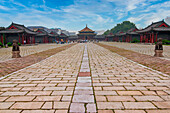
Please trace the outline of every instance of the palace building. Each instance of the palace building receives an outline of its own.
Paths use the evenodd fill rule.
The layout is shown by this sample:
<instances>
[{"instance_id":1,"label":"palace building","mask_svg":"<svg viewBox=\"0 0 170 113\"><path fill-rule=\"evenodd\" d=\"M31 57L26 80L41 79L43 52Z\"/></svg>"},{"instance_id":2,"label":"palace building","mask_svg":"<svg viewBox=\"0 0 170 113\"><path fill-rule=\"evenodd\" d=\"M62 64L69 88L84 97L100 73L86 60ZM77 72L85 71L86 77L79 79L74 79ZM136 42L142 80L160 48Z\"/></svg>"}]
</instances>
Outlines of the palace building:
<instances>
[{"instance_id":1,"label":"palace building","mask_svg":"<svg viewBox=\"0 0 170 113\"><path fill-rule=\"evenodd\" d=\"M79 39L84 40L94 40L94 39L96 35L95 31L94 31L87 27L87 24L86 27L80 31L79 30L78 39L81 40Z\"/></svg>"},{"instance_id":2,"label":"palace building","mask_svg":"<svg viewBox=\"0 0 170 113\"><path fill-rule=\"evenodd\" d=\"M162 21L157 22L153 23L147 27L141 30L140 30L136 32L140 34L140 42L151 43L157 42L157 39L160 38L170 40L170 26L162 20Z\"/></svg>"},{"instance_id":3,"label":"palace building","mask_svg":"<svg viewBox=\"0 0 170 113\"><path fill-rule=\"evenodd\" d=\"M0 31L1 38L1 42L5 44L8 42L11 42L12 43L14 39L18 41L18 42L22 44L26 43L27 44L31 44L35 43L35 39L36 33L33 31L27 28L23 25L18 24L14 23L13 22L10 26L5 29Z\"/></svg>"}]
</instances>

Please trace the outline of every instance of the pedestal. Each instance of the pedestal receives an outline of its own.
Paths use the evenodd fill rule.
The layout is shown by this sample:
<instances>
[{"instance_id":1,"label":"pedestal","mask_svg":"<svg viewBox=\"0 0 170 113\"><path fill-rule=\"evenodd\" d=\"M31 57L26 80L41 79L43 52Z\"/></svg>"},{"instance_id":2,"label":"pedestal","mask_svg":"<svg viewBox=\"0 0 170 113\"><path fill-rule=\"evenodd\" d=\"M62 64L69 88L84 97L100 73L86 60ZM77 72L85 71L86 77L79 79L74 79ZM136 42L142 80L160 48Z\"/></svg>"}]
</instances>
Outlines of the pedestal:
<instances>
[{"instance_id":1,"label":"pedestal","mask_svg":"<svg viewBox=\"0 0 170 113\"><path fill-rule=\"evenodd\" d=\"M163 50L155 50L155 55L153 56L159 57L163 57Z\"/></svg>"},{"instance_id":2,"label":"pedestal","mask_svg":"<svg viewBox=\"0 0 170 113\"><path fill-rule=\"evenodd\" d=\"M12 58L20 58L21 56L20 55L20 51L12 51Z\"/></svg>"}]
</instances>

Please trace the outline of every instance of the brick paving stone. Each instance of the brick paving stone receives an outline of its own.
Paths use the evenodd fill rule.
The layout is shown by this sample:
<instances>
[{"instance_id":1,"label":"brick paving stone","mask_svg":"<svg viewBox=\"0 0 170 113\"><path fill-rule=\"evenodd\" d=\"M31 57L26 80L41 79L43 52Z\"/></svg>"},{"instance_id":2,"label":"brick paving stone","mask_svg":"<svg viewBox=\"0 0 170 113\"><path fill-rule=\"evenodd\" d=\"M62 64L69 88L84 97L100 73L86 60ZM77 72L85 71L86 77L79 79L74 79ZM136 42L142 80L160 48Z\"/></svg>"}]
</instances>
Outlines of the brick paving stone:
<instances>
[{"instance_id":1,"label":"brick paving stone","mask_svg":"<svg viewBox=\"0 0 170 113\"><path fill-rule=\"evenodd\" d=\"M107 101L105 96L97 96L95 97L97 102L103 101Z\"/></svg>"},{"instance_id":2,"label":"brick paving stone","mask_svg":"<svg viewBox=\"0 0 170 113\"><path fill-rule=\"evenodd\" d=\"M36 97L34 96L12 96L5 101L31 101Z\"/></svg>"},{"instance_id":3,"label":"brick paving stone","mask_svg":"<svg viewBox=\"0 0 170 113\"><path fill-rule=\"evenodd\" d=\"M24 87L20 90L23 91L32 91L30 90L34 91L39 90L41 90L45 87Z\"/></svg>"},{"instance_id":4,"label":"brick paving stone","mask_svg":"<svg viewBox=\"0 0 170 113\"><path fill-rule=\"evenodd\" d=\"M54 92L50 95L68 95L68 96L73 94L73 91L52 91Z\"/></svg>"},{"instance_id":5,"label":"brick paving stone","mask_svg":"<svg viewBox=\"0 0 170 113\"><path fill-rule=\"evenodd\" d=\"M15 96L19 95L17 96L24 95L28 92L26 91L20 92L22 91L18 92L20 91L12 92L7 92L9 91L5 92L2 94L0 95L5 96L12 96L17 95Z\"/></svg>"},{"instance_id":6,"label":"brick paving stone","mask_svg":"<svg viewBox=\"0 0 170 113\"><path fill-rule=\"evenodd\" d=\"M63 96L61 100L62 101L69 101L70 103L72 96Z\"/></svg>"},{"instance_id":7,"label":"brick paving stone","mask_svg":"<svg viewBox=\"0 0 170 113\"><path fill-rule=\"evenodd\" d=\"M91 113L95 112L94 113L96 112L96 104L87 104L86 106L87 112L93 112Z\"/></svg>"},{"instance_id":8,"label":"brick paving stone","mask_svg":"<svg viewBox=\"0 0 170 113\"><path fill-rule=\"evenodd\" d=\"M159 108L163 108L170 109L170 102L168 101L164 102L152 102Z\"/></svg>"},{"instance_id":9,"label":"brick paving stone","mask_svg":"<svg viewBox=\"0 0 170 113\"><path fill-rule=\"evenodd\" d=\"M148 102L123 102L124 105L126 109L156 109L156 108L152 103Z\"/></svg>"},{"instance_id":10,"label":"brick paving stone","mask_svg":"<svg viewBox=\"0 0 170 113\"><path fill-rule=\"evenodd\" d=\"M134 96L134 98L138 101L163 101L163 99L162 99L158 96Z\"/></svg>"},{"instance_id":11,"label":"brick paving stone","mask_svg":"<svg viewBox=\"0 0 170 113\"><path fill-rule=\"evenodd\" d=\"M73 100L71 101L76 102L82 102L87 103L94 102L94 96L92 95L74 95L73 98Z\"/></svg>"},{"instance_id":12,"label":"brick paving stone","mask_svg":"<svg viewBox=\"0 0 170 113\"><path fill-rule=\"evenodd\" d=\"M95 95L116 95L118 94L114 91L95 91Z\"/></svg>"},{"instance_id":13,"label":"brick paving stone","mask_svg":"<svg viewBox=\"0 0 170 113\"><path fill-rule=\"evenodd\" d=\"M115 113L147 113L143 110L114 110Z\"/></svg>"},{"instance_id":14,"label":"brick paving stone","mask_svg":"<svg viewBox=\"0 0 170 113\"><path fill-rule=\"evenodd\" d=\"M125 88L123 87L103 87L103 90L125 90Z\"/></svg>"},{"instance_id":15,"label":"brick paving stone","mask_svg":"<svg viewBox=\"0 0 170 113\"><path fill-rule=\"evenodd\" d=\"M51 102L45 102L45 103L42 107L42 109L52 109L53 107L53 103Z\"/></svg>"},{"instance_id":16,"label":"brick paving stone","mask_svg":"<svg viewBox=\"0 0 170 113\"><path fill-rule=\"evenodd\" d=\"M14 88L0 88L0 91L18 91L22 88L18 88L12 87Z\"/></svg>"},{"instance_id":17,"label":"brick paving stone","mask_svg":"<svg viewBox=\"0 0 170 113\"><path fill-rule=\"evenodd\" d=\"M98 110L98 113L113 113L113 111L111 110Z\"/></svg>"},{"instance_id":18,"label":"brick paving stone","mask_svg":"<svg viewBox=\"0 0 170 113\"><path fill-rule=\"evenodd\" d=\"M84 104L80 103L71 103L70 110L69 112L75 113L76 112L83 112L81 113L85 112L85 109Z\"/></svg>"},{"instance_id":19,"label":"brick paving stone","mask_svg":"<svg viewBox=\"0 0 170 113\"><path fill-rule=\"evenodd\" d=\"M93 91L88 91L90 90L84 91L86 90L82 91L78 90L77 92L77 89L74 93L74 95L92 95L93 93Z\"/></svg>"},{"instance_id":20,"label":"brick paving stone","mask_svg":"<svg viewBox=\"0 0 170 113\"><path fill-rule=\"evenodd\" d=\"M54 108L57 109L68 109L70 104L70 102L54 102Z\"/></svg>"},{"instance_id":21,"label":"brick paving stone","mask_svg":"<svg viewBox=\"0 0 170 113\"><path fill-rule=\"evenodd\" d=\"M10 108L13 109L40 109L44 102L17 102Z\"/></svg>"},{"instance_id":22,"label":"brick paving stone","mask_svg":"<svg viewBox=\"0 0 170 113\"><path fill-rule=\"evenodd\" d=\"M7 99L9 97L0 97L0 100L1 102Z\"/></svg>"},{"instance_id":23,"label":"brick paving stone","mask_svg":"<svg viewBox=\"0 0 170 113\"><path fill-rule=\"evenodd\" d=\"M170 95L166 96L162 96L160 97L167 101L170 101Z\"/></svg>"},{"instance_id":24,"label":"brick paving stone","mask_svg":"<svg viewBox=\"0 0 170 113\"><path fill-rule=\"evenodd\" d=\"M0 109L8 109L12 104L13 106L14 102L0 102Z\"/></svg>"},{"instance_id":25,"label":"brick paving stone","mask_svg":"<svg viewBox=\"0 0 170 113\"><path fill-rule=\"evenodd\" d=\"M79 72L78 76L82 77L86 76L90 76L90 72Z\"/></svg>"},{"instance_id":26,"label":"brick paving stone","mask_svg":"<svg viewBox=\"0 0 170 113\"><path fill-rule=\"evenodd\" d=\"M161 96L165 95L169 95L164 91L156 91L157 94Z\"/></svg>"},{"instance_id":27,"label":"brick paving stone","mask_svg":"<svg viewBox=\"0 0 170 113\"><path fill-rule=\"evenodd\" d=\"M68 113L68 110L56 110L56 112L54 113Z\"/></svg>"},{"instance_id":28,"label":"brick paving stone","mask_svg":"<svg viewBox=\"0 0 170 113\"><path fill-rule=\"evenodd\" d=\"M25 110L21 113L54 113L56 111L54 110Z\"/></svg>"},{"instance_id":29,"label":"brick paving stone","mask_svg":"<svg viewBox=\"0 0 170 113\"><path fill-rule=\"evenodd\" d=\"M124 108L121 102L97 102L97 105L98 109L124 109Z\"/></svg>"},{"instance_id":30,"label":"brick paving stone","mask_svg":"<svg viewBox=\"0 0 170 113\"><path fill-rule=\"evenodd\" d=\"M140 91L145 95L157 95L155 91Z\"/></svg>"},{"instance_id":31,"label":"brick paving stone","mask_svg":"<svg viewBox=\"0 0 170 113\"><path fill-rule=\"evenodd\" d=\"M42 90L51 90L49 91L54 90L65 90L67 88L65 87L46 87Z\"/></svg>"},{"instance_id":32,"label":"brick paving stone","mask_svg":"<svg viewBox=\"0 0 170 113\"><path fill-rule=\"evenodd\" d=\"M49 95L53 92L51 91L31 91L26 95L41 95L39 96L44 95Z\"/></svg>"},{"instance_id":33,"label":"brick paving stone","mask_svg":"<svg viewBox=\"0 0 170 113\"><path fill-rule=\"evenodd\" d=\"M20 110L0 110L0 113L20 113L22 111Z\"/></svg>"},{"instance_id":34,"label":"brick paving stone","mask_svg":"<svg viewBox=\"0 0 170 113\"><path fill-rule=\"evenodd\" d=\"M118 91L116 92L120 95L144 95L139 91Z\"/></svg>"},{"instance_id":35,"label":"brick paving stone","mask_svg":"<svg viewBox=\"0 0 170 113\"><path fill-rule=\"evenodd\" d=\"M135 101L135 99L133 97L129 96L106 96L109 102L110 101Z\"/></svg>"},{"instance_id":36,"label":"brick paving stone","mask_svg":"<svg viewBox=\"0 0 170 113\"><path fill-rule=\"evenodd\" d=\"M147 113L170 113L170 110L147 110L146 109Z\"/></svg>"},{"instance_id":37,"label":"brick paving stone","mask_svg":"<svg viewBox=\"0 0 170 113\"><path fill-rule=\"evenodd\" d=\"M61 96L35 96L37 97L33 100L36 101L59 101L61 98Z\"/></svg>"}]
</instances>

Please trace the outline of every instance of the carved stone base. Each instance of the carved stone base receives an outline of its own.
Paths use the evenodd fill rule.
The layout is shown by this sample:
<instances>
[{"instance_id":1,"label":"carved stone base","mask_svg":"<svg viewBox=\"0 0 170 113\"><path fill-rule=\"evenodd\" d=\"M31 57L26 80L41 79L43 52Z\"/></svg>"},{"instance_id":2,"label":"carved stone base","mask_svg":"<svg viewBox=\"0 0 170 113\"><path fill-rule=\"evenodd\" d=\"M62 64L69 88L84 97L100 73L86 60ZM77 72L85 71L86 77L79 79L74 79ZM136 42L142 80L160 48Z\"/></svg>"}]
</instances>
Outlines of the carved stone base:
<instances>
[{"instance_id":1,"label":"carved stone base","mask_svg":"<svg viewBox=\"0 0 170 113\"><path fill-rule=\"evenodd\" d=\"M20 51L12 51L12 58L20 58L21 56L20 55Z\"/></svg>"},{"instance_id":2,"label":"carved stone base","mask_svg":"<svg viewBox=\"0 0 170 113\"><path fill-rule=\"evenodd\" d=\"M163 57L163 50L155 50L155 55L153 56L159 57Z\"/></svg>"}]
</instances>

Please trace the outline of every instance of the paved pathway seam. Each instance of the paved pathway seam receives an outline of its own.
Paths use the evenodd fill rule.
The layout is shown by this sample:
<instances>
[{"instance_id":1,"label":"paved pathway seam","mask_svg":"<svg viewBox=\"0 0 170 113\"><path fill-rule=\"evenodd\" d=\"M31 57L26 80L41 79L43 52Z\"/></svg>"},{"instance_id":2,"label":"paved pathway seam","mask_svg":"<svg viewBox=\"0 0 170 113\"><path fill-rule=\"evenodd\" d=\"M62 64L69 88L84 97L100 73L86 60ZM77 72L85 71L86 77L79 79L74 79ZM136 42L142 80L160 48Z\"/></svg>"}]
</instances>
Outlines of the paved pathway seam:
<instances>
[{"instance_id":1,"label":"paved pathway seam","mask_svg":"<svg viewBox=\"0 0 170 113\"><path fill-rule=\"evenodd\" d=\"M89 58L88 59L87 45L85 45L85 46L82 62L80 69L80 71L78 75L76 84L73 97L69 112L72 113L78 112L81 113L87 113L91 112L95 113L96 111L96 107L94 93L92 85L92 79L90 75Z\"/></svg>"}]
</instances>

